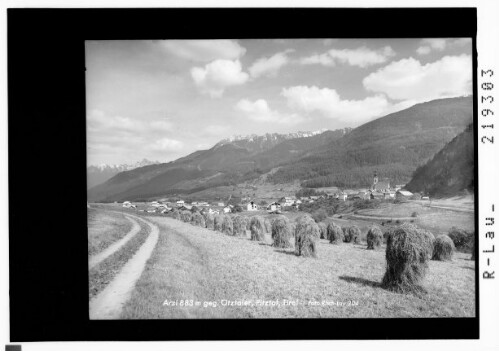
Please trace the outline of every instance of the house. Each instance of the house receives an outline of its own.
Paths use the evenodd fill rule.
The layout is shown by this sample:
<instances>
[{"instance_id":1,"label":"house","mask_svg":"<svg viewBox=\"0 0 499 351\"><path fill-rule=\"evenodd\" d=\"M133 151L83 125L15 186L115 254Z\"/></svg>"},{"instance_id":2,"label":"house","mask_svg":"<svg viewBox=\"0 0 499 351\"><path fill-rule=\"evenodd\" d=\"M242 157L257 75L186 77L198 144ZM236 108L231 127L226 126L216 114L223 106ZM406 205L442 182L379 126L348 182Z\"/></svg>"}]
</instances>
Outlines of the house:
<instances>
[{"instance_id":1,"label":"house","mask_svg":"<svg viewBox=\"0 0 499 351\"><path fill-rule=\"evenodd\" d=\"M371 199L382 199L384 198L384 194L382 192L374 191L370 194Z\"/></svg>"},{"instance_id":2,"label":"house","mask_svg":"<svg viewBox=\"0 0 499 351\"><path fill-rule=\"evenodd\" d=\"M202 202L198 202L198 206L204 207L208 207L210 206L207 202L203 201Z\"/></svg>"},{"instance_id":3,"label":"house","mask_svg":"<svg viewBox=\"0 0 499 351\"><path fill-rule=\"evenodd\" d=\"M310 196L310 199L313 200L317 200L321 197L319 196Z\"/></svg>"},{"instance_id":4,"label":"house","mask_svg":"<svg viewBox=\"0 0 499 351\"><path fill-rule=\"evenodd\" d=\"M400 190L398 191L397 191L395 196L397 200L398 199L408 199L412 197L413 195L414 194L410 192L405 190Z\"/></svg>"},{"instance_id":5,"label":"house","mask_svg":"<svg viewBox=\"0 0 499 351\"><path fill-rule=\"evenodd\" d=\"M257 204L252 201L247 204L247 211L257 211L258 209L258 208Z\"/></svg>"},{"instance_id":6,"label":"house","mask_svg":"<svg viewBox=\"0 0 499 351\"><path fill-rule=\"evenodd\" d=\"M156 211L156 207L148 207L146 210L147 213L155 213Z\"/></svg>"},{"instance_id":7,"label":"house","mask_svg":"<svg viewBox=\"0 0 499 351\"><path fill-rule=\"evenodd\" d=\"M232 211L232 207L234 206L229 205L223 208L223 210L224 213L231 213Z\"/></svg>"},{"instance_id":8,"label":"house","mask_svg":"<svg viewBox=\"0 0 499 351\"><path fill-rule=\"evenodd\" d=\"M366 199L370 199L370 193L369 193L365 191L361 191L351 197L355 199L362 199L362 200Z\"/></svg>"},{"instance_id":9,"label":"house","mask_svg":"<svg viewBox=\"0 0 499 351\"><path fill-rule=\"evenodd\" d=\"M295 201L295 204L298 205L302 204L302 201L298 199L298 200Z\"/></svg>"},{"instance_id":10,"label":"house","mask_svg":"<svg viewBox=\"0 0 499 351\"><path fill-rule=\"evenodd\" d=\"M429 200L429 197L428 196L425 196L421 197L421 200Z\"/></svg>"},{"instance_id":11,"label":"house","mask_svg":"<svg viewBox=\"0 0 499 351\"><path fill-rule=\"evenodd\" d=\"M223 202L219 202L218 204L217 202L217 206L222 207L226 206L225 205Z\"/></svg>"},{"instance_id":12,"label":"house","mask_svg":"<svg viewBox=\"0 0 499 351\"><path fill-rule=\"evenodd\" d=\"M190 211L192 208L192 206L184 204L184 205L179 206L178 209L178 210L182 211L185 210Z\"/></svg>"},{"instance_id":13,"label":"house","mask_svg":"<svg viewBox=\"0 0 499 351\"><path fill-rule=\"evenodd\" d=\"M395 192L393 191L387 191L383 193L384 197L384 199L391 199L395 198Z\"/></svg>"},{"instance_id":14,"label":"house","mask_svg":"<svg viewBox=\"0 0 499 351\"><path fill-rule=\"evenodd\" d=\"M295 197L283 197L281 200L283 204L282 205L286 207L291 206L295 203L296 199Z\"/></svg>"},{"instance_id":15,"label":"house","mask_svg":"<svg viewBox=\"0 0 499 351\"><path fill-rule=\"evenodd\" d=\"M177 206L179 206L179 207L185 204L185 201L184 200L180 200L176 202Z\"/></svg>"},{"instance_id":16,"label":"house","mask_svg":"<svg viewBox=\"0 0 499 351\"><path fill-rule=\"evenodd\" d=\"M280 212L281 210L281 204L277 202L273 202L267 206L267 211L272 212Z\"/></svg>"},{"instance_id":17,"label":"house","mask_svg":"<svg viewBox=\"0 0 499 351\"><path fill-rule=\"evenodd\" d=\"M122 206L126 208L132 207L130 206L132 205L130 201L124 201Z\"/></svg>"}]
</instances>

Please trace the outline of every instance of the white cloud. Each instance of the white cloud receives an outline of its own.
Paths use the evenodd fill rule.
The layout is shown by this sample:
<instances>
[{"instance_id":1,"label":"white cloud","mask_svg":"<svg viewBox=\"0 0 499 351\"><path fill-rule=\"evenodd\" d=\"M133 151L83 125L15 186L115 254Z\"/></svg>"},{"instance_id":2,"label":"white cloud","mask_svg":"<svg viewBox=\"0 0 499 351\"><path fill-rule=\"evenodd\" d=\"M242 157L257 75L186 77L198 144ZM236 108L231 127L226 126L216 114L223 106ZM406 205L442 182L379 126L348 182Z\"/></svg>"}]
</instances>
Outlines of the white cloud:
<instances>
[{"instance_id":1,"label":"white cloud","mask_svg":"<svg viewBox=\"0 0 499 351\"><path fill-rule=\"evenodd\" d=\"M319 64L325 66L332 66L336 65L332 57L327 53L323 54L316 54L306 57L300 59L299 62L300 63L304 65L317 64Z\"/></svg>"},{"instance_id":2,"label":"white cloud","mask_svg":"<svg viewBox=\"0 0 499 351\"><path fill-rule=\"evenodd\" d=\"M152 150L159 151L178 151L184 148L184 144L178 140L166 138L162 138L157 140L156 140L149 146Z\"/></svg>"},{"instance_id":3,"label":"white cloud","mask_svg":"<svg viewBox=\"0 0 499 351\"><path fill-rule=\"evenodd\" d=\"M289 114L281 113L277 111L270 109L266 100L260 99L253 102L246 99L242 99L236 104L235 109L243 113L247 118L256 122L269 123L289 124L291 125L299 123L303 121L303 118L298 115L294 114Z\"/></svg>"},{"instance_id":4,"label":"white cloud","mask_svg":"<svg viewBox=\"0 0 499 351\"><path fill-rule=\"evenodd\" d=\"M270 57L264 57L257 60L250 66L248 70L253 78L257 78L261 76L275 76L280 69L282 67L290 62L290 61L287 55L288 53L294 50L287 50L276 54Z\"/></svg>"},{"instance_id":5,"label":"white cloud","mask_svg":"<svg viewBox=\"0 0 499 351\"><path fill-rule=\"evenodd\" d=\"M458 56L446 56L437 61L423 65L417 60L413 58L403 59L399 61L393 62L364 78L363 84L366 89L375 92L384 93L389 97L396 100L409 100L426 101L439 98L461 96L471 93L472 65L471 57L468 55L462 55Z\"/></svg>"},{"instance_id":6,"label":"white cloud","mask_svg":"<svg viewBox=\"0 0 499 351\"><path fill-rule=\"evenodd\" d=\"M284 88L280 94L287 99L289 107L307 112L319 112L324 116L341 122L345 122L349 125L357 125L362 122L366 122L376 117L382 116L396 111L406 107L411 104L398 105L394 105L389 102L386 97L380 94L360 100L343 100L334 89L325 88L321 88L314 86L296 86L288 88Z\"/></svg>"},{"instance_id":7,"label":"white cloud","mask_svg":"<svg viewBox=\"0 0 499 351\"><path fill-rule=\"evenodd\" d=\"M448 46L463 46L471 44L471 39L469 38L447 39L445 38L426 38L421 40L420 45L416 51L419 55L426 55L433 51L437 51L441 52L445 50Z\"/></svg>"},{"instance_id":8,"label":"white cloud","mask_svg":"<svg viewBox=\"0 0 499 351\"><path fill-rule=\"evenodd\" d=\"M204 93L208 94L213 98L222 96L226 87L244 84L249 79L249 75L242 71L240 60L230 61L232 60L216 60L206 65L204 68L198 67L191 68L191 75L195 83L200 89Z\"/></svg>"},{"instance_id":9,"label":"white cloud","mask_svg":"<svg viewBox=\"0 0 499 351\"><path fill-rule=\"evenodd\" d=\"M327 66L332 66L336 63L342 63L363 68L388 61L389 58L395 55L394 51L390 46L386 46L377 50L372 50L366 47L362 47L355 49L332 49L322 54L316 54L303 58L298 61L302 64L321 64Z\"/></svg>"},{"instance_id":10,"label":"white cloud","mask_svg":"<svg viewBox=\"0 0 499 351\"><path fill-rule=\"evenodd\" d=\"M234 40L161 40L163 41L155 41L170 53L185 59L202 62L208 62L220 59L232 60L237 59L244 55L247 50Z\"/></svg>"},{"instance_id":11,"label":"white cloud","mask_svg":"<svg viewBox=\"0 0 499 351\"><path fill-rule=\"evenodd\" d=\"M228 133L229 129L230 129L229 126L225 125L211 125L203 129L205 133L206 134L212 136L219 136Z\"/></svg>"}]
</instances>

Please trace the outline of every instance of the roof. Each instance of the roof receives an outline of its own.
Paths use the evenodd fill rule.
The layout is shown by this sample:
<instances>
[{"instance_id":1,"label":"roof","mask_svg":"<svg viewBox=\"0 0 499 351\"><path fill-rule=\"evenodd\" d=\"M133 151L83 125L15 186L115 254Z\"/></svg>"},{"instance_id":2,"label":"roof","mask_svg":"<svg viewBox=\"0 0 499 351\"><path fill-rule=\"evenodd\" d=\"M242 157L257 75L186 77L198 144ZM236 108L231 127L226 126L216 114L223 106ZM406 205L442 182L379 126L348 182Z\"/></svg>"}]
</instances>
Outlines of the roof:
<instances>
[{"instance_id":1,"label":"roof","mask_svg":"<svg viewBox=\"0 0 499 351\"><path fill-rule=\"evenodd\" d=\"M405 196L411 196L414 195L410 192L408 191L400 190L396 193L399 193Z\"/></svg>"},{"instance_id":2,"label":"roof","mask_svg":"<svg viewBox=\"0 0 499 351\"><path fill-rule=\"evenodd\" d=\"M389 189L390 187L390 185L388 181L379 181L378 183L374 185L374 189Z\"/></svg>"}]
</instances>

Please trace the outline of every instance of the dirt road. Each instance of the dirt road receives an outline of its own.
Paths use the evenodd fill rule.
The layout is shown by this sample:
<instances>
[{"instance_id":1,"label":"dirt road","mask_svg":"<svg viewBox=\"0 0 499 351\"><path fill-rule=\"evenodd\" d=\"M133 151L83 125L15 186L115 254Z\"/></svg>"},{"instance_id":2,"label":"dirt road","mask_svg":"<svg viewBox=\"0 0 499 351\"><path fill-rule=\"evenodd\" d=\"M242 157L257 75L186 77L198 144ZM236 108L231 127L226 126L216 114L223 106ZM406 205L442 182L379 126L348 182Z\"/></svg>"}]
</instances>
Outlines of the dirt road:
<instances>
[{"instance_id":1,"label":"dirt road","mask_svg":"<svg viewBox=\"0 0 499 351\"><path fill-rule=\"evenodd\" d=\"M131 239L140 231L140 225L133 219L129 216L125 215L125 218L132 223L132 229L121 239L112 244L107 248L101 252L98 253L90 257L89 262L89 269L93 268L105 259L110 256L117 251Z\"/></svg>"},{"instance_id":2,"label":"dirt road","mask_svg":"<svg viewBox=\"0 0 499 351\"><path fill-rule=\"evenodd\" d=\"M147 261L155 247L159 236L159 228L148 220L134 216L130 216L139 221L140 225L146 225L150 228L150 232L148 238L110 283L107 287L91 300L89 308L90 319L119 319L124 303L128 300L134 288L136 282L140 277Z\"/></svg>"}]
</instances>

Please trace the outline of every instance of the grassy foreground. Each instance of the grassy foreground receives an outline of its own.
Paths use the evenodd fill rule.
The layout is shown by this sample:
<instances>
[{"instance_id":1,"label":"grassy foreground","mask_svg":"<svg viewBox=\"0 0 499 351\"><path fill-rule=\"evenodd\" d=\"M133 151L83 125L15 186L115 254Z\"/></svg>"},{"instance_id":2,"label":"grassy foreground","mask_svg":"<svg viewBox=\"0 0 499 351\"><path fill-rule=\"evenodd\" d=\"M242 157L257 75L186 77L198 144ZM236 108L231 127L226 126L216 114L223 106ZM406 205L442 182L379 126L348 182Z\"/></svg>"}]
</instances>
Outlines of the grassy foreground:
<instances>
[{"instance_id":1,"label":"grassy foreground","mask_svg":"<svg viewBox=\"0 0 499 351\"><path fill-rule=\"evenodd\" d=\"M236 238L168 218L147 217L159 226L161 231L158 243L130 299L124 307L122 317L126 319L183 318L309 318L326 317L330 318L429 317L473 317L475 312L474 261L469 260L470 254L456 253L453 261L445 262L431 261L429 273L425 280L425 287L428 293L422 296L400 294L387 291L379 286L385 270L384 246L380 251L366 250L366 246L349 244L332 245L323 239L318 243L318 259L296 257L291 249L285 250L272 248L268 237L266 243L253 242L246 238Z\"/></svg>"},{"instance_id":2,"label":"grassy foreground","mask_svg":"<svg viewBox=\"0 0 499 351\"><path fill-rule=\"evenodd\" d=\"M114 242L124 237L132 228L132 223L125 218L124 215L115 212L107 211L103 211L100 209L88 208L87 213L88 239L88 255L90 256L102 251Z\"/></svg>"}]
</instances>

